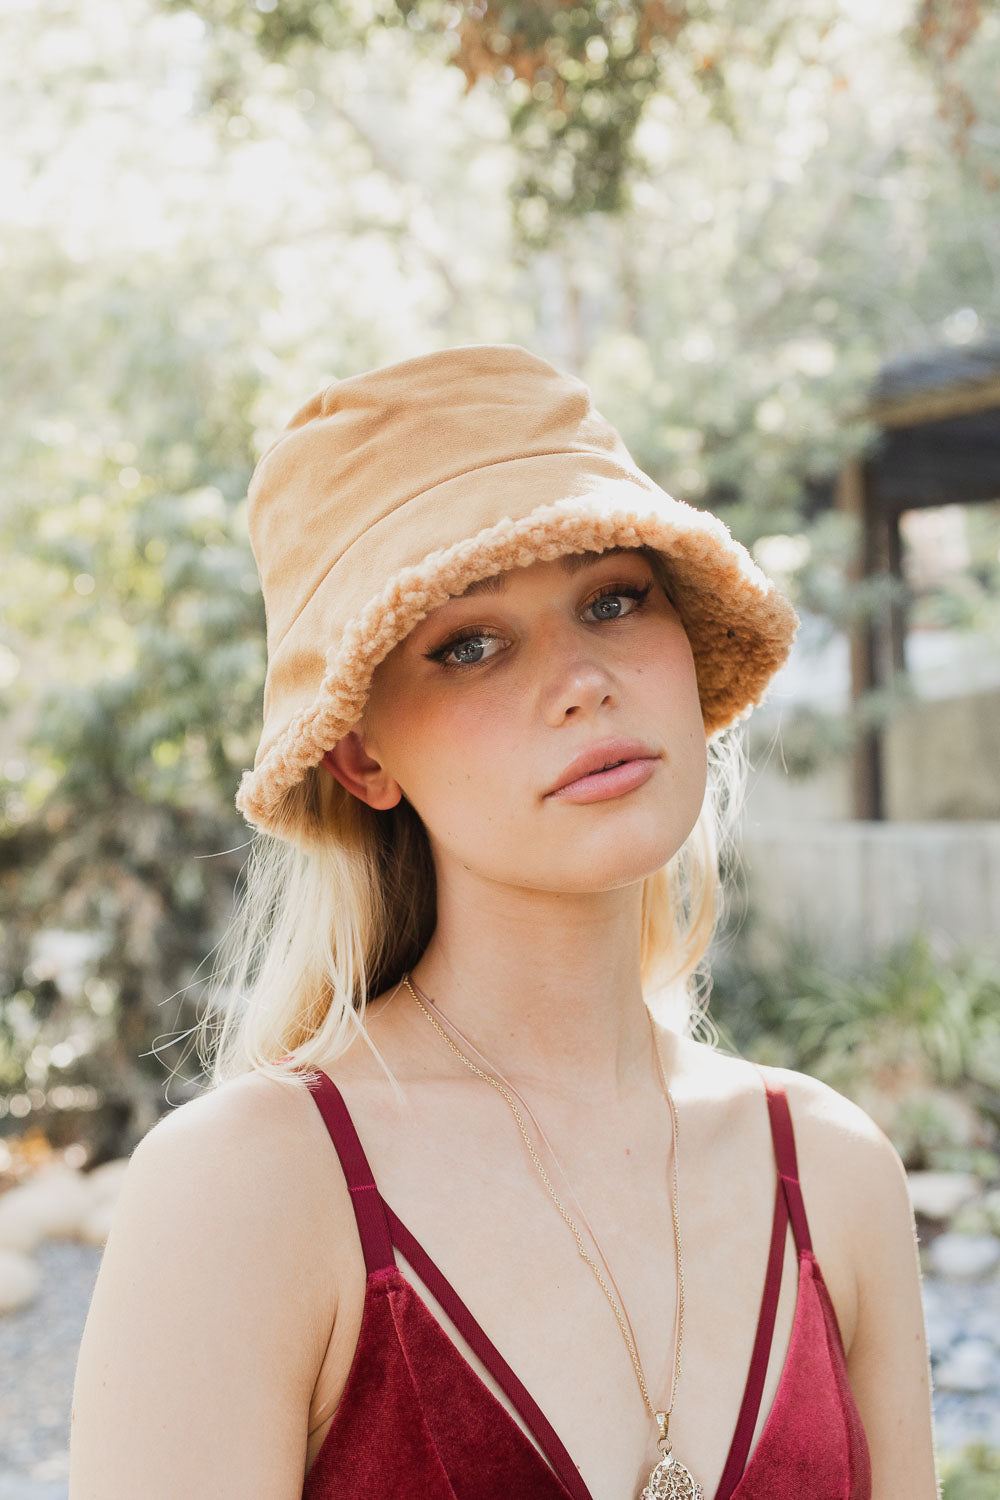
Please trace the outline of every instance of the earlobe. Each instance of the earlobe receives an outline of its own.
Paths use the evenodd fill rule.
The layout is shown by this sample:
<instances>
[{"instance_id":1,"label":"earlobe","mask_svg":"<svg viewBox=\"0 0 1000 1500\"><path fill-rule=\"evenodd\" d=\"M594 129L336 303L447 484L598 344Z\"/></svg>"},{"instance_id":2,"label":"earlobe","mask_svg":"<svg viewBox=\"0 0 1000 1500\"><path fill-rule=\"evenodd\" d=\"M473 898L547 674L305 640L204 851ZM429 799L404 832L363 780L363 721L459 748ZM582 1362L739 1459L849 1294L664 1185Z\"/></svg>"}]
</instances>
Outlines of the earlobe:
<instances>
[{"instance_id":1,"label":"earlobe","mask_svg":"<svg viewBox=\"0 0 1000 1500\"><path fill-rule=\"evenodd\" d=\"M357 732L351 730L323 755L321 764L354 796L376 810L386 810L397 805L402 797L402 789L376 759L369 755L363 740Z\"/></svg>"}]
</instances>

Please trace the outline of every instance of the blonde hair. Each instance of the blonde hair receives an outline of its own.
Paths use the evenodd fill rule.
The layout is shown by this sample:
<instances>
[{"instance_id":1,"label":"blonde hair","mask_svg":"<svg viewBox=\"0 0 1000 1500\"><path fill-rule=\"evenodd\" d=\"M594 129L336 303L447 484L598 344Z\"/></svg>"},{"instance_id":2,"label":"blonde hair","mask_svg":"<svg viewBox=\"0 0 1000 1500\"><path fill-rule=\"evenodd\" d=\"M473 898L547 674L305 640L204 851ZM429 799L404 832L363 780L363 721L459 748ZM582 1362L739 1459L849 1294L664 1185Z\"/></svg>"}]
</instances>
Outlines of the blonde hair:
<instances>
[{"instance_id":1,"label":"blonde hair","mask_svg":"<svg viewBox=\"0 0 1000 1500\"><path fill-rule=\"evenodd\" d=\"M220 953L208 1009L198 1028L198 1051L211 1088L253 1070L302 1086L311 1069L329 1064L360 1034L372 1046L363 1023L367 1001L395 986L419 958L431 936L435 919L435 876L429 841L421 820L406 800L388 812L377 812L358 801L321 767L313 767L282 800L280 836L259 833L250 852L242 897ZM711 978L704 960L723 909L722 866L731 847L747 781L742 724L715 734L708 742L708 774L704 803L692 833L670 861L643 881L641 959L643 991L653 1016L682 1034L693 1035L704 1022L711 1042L716 1038L705 1014Z\"/></svg>"}]
</instances>

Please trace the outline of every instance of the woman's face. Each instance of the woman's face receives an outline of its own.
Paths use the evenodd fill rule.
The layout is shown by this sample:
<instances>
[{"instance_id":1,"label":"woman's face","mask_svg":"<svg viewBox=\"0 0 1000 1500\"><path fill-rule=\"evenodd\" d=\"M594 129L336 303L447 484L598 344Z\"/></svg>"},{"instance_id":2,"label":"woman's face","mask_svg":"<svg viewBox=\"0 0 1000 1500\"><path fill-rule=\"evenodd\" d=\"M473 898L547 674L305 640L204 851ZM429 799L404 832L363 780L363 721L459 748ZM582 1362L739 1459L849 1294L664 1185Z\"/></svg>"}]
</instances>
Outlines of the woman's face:
<instances>
[{"instance_id":1,"label":"woman's face","mask_svg":"<svg viewBox=\"0 0 1000 1500\"><path fill-rule=\"evenodd\" d=\"M681 621L641 551L574 554L510 571L472 587L427 615L376 669L360 733L368 757L382 768L384 806L400 792L414 806L428 832L440 876L453 864L486 880L516 887L568 892L608 890L634 882L662 866L680 848L700 814L706 783L706 744L690 644Z\"/></svg>"}]
</instances>

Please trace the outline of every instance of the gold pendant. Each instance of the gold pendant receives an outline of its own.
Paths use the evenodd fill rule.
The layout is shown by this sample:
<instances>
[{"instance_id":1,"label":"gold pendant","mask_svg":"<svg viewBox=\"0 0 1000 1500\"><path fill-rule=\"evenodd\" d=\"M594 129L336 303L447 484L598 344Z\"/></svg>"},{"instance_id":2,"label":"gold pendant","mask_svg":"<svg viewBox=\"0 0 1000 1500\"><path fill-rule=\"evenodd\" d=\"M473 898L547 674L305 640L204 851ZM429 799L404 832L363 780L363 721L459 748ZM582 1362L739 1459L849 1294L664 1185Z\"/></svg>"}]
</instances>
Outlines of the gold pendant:
<instances>
[{"instance_id":1,"label":"gold pendant","mask_svg":"<svg viewBox=\"0 0 1000 1500\"><path fill-rule=\"evenodd\" d=\"M674 1458L672 1452L668 1449L649 1476L649 1480L641 1493L640 1500L704 1500L704 1492L700 1484L696 1482L688 1469Z\"/></svg>"},{"instance_id":2,"label":"gold pendant","mask_svg":"<svg viewBox=\"0 0 1000 1500\"><path fill-rule=\"evenodd\" d=\"M704 1500L704 1491L685 1466L674 1458L668 1432L669 1412L656 1411L655 1416L659 1429L657 1447L661 1456L641 1493L640 1500Z\"/></svg>"}]
</instances>

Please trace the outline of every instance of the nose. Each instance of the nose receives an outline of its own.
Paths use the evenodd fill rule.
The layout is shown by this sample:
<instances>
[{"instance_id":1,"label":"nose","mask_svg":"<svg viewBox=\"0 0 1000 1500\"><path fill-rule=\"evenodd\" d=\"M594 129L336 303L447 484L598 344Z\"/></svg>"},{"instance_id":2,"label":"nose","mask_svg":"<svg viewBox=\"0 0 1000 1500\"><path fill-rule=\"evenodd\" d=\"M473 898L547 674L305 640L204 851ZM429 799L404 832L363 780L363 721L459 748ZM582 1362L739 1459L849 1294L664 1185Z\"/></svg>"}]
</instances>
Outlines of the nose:
<instances>
[{"instance_id":1,"label":"nose","mask_svg":"<svg viewBox=\"0 0 1000 1500\"><path fill-rule=\"evenodd\" d=\"M578 639L571 644L560 644L550 638L549 672L542 692L542 712L546 724L557 727L570 718L586 719L616 704L616 684L597 654L582 650Z\"/></svg>"}]
</instances>

